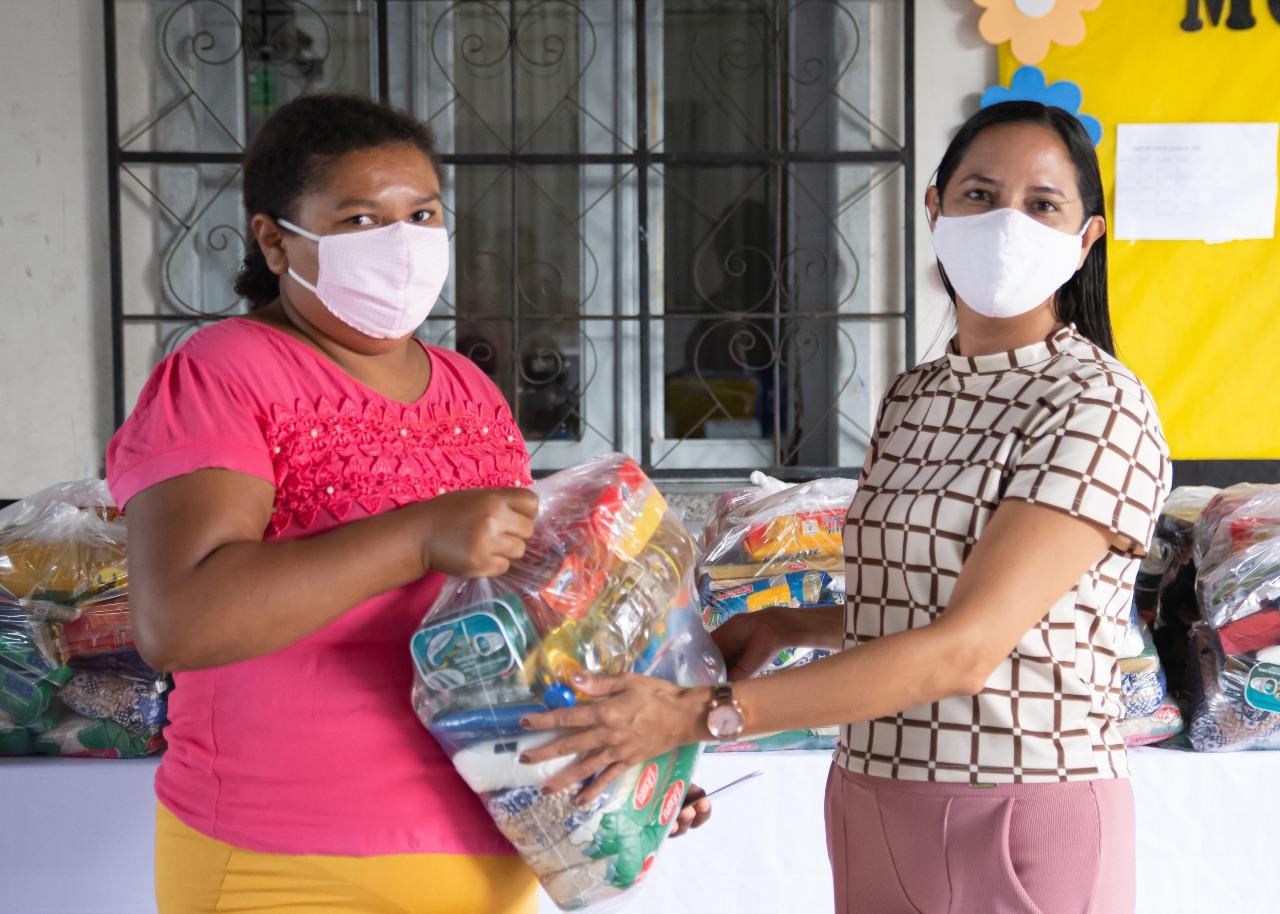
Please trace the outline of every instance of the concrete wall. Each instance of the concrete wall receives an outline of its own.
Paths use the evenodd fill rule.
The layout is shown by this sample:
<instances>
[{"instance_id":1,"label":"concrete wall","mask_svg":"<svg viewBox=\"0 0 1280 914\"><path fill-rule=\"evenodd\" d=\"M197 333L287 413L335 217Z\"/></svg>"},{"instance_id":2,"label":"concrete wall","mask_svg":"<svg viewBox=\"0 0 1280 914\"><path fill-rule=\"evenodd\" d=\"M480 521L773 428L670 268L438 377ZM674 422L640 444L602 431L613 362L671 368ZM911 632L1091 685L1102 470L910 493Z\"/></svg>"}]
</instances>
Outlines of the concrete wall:
<instances>
[{"instance_id":1,"label":"concrete wall","mask_svg":"<svg viewBox=\"0 0 1280 914\"><path fill-rule=\"evenodd\" d=\"M56 481L99 473L111 425L104 93L101 6L87 0L0 3L0 263L0 499L18 497ZM956 126L976 109L978 95L996 76L995 52L976 34L977 11L970 0L917 0L916 67L916 197L922 201L931 174ZM925 220L918 219L916 237L918 358L937 354L948 335L950 308L937 278Z\"/></svg>"},{"instance_id":2,"label":"concrete wall","mask_svg":"<svg viewBox=\"0 0 1280 914\"><path fill-rule=\"evenodd\" d=\"M102 11L99 3L82 0L0 3L0 474L0 498L15 498L56 481L101 473L103 448L110 430L109 278Z\"/></svg>"},{"instance_id":3,"label":"concrete wall","mask_svg":"<svg viewBox=\"0 0 1280 914\"><path fill-rule=\"evenodd\" d=\"M916 124L916 175L920 218L916 222L917 314L916 353L919 361L940 355L954 327L951 305L938 275L924 212L924 195L947 144L962 122L977 111L981 92L998 79L996 49L984 42L976 29L980 11L971 0L917 0L915 48Z\"/></svg>"}]
</instances>

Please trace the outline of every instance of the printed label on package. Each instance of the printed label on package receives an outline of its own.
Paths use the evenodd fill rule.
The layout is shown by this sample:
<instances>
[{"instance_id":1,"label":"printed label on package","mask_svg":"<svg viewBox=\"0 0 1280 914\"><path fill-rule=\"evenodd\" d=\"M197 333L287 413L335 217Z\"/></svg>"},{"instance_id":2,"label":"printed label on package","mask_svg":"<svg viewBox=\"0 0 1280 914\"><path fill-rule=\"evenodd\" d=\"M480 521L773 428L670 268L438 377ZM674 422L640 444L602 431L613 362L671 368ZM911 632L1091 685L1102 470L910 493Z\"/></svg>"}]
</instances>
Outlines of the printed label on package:
<instances>
[{"instance_id":1,"label":"printed label on package","mask_svg":"<svg viewBox=\"0 0 1280 914\"><path fill-rule=\"evenodd\" d=\"M633 800L634 809L640 810L647 806L656 792L659 774L657 763L650 762L644 769L638 780Z\"/></svg>"},{"instance_id":2,"label":"printed label on package","mask_svg":"<svg viewBox=\"0 0 1280 914\"><path fill-rule=\"evenodd\" d=\"M1268 663L1257 663L1248 674L1244 696L1247 704L1261 711L1280 713L1280 665Z\"/></svg>"},{"instance_id":3,"label":"printed label on package","mask_svg":"<svg viewBox=\"0 0 1280 914\"><path fill-rule=\"evenodd\" d=\"M659 817L659 823L664 826L669 825L680 810L685 791L685 785L683 780L677 780L669 787L662 804Z\"/></svg>"}]
</instances>

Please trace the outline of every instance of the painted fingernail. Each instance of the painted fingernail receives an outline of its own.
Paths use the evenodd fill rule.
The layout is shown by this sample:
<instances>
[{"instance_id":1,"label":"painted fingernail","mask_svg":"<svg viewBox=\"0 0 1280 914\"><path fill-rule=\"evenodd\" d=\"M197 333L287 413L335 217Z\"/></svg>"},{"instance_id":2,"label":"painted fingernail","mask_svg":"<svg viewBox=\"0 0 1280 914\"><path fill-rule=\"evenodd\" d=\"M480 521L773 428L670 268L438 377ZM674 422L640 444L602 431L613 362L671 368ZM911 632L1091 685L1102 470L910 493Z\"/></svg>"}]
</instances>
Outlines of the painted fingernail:
<instances>
[{"instance_id":1,"label":"painted fingernail","mask_svg":"<svg viewBox=\"0 0 1280 914\"><path fill-rule=\"evenodd\" d=\"M574 673L571 678L572 682L576 685L585 685L587 681L586 675L582 673Z\"/></svg>"},{"instance_id":2,"label":"painted fingernail","mask_svg":"<svg viewBox=\"0 0 1280 914\"><path fill-rule=\"evenodd\" d=\"M522 717L519 722L520 727L523 729L529 729L530 725L529 717Z\"/></svg>"},{"instance_id":3,"label":"painted fingernail","mask_svg":"<svg viewBox=\"0 0 1280 914\"><path fill-rule=\"evenodd\" d=\"M522 764L529 764L529 758L527 754L522 753L519 757L519 762Z\"/></svg>"}]
</instances>

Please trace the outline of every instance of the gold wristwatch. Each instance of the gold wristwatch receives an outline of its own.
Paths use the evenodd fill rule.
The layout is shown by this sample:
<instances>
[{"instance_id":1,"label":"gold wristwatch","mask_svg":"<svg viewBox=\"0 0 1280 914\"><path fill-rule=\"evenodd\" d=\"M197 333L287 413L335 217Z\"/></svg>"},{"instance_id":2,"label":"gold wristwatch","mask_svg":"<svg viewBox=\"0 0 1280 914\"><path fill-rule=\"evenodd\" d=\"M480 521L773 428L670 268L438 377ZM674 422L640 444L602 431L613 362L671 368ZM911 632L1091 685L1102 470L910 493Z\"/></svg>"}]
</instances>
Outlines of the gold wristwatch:
<instances>
[{"instance_id":1,"label":"gold wristwatch","mask_svg":"<svg viewBox=\"0 0 1280 914\"><path fill-rule=\"evenodd\" d=\"M721 741L733 740L740 736L745 726L745 719L738 701L734 696L732 686L726 684L714 687L711 702L706 721L707 729L714 738Z\"/></svg>"}]
</instances>

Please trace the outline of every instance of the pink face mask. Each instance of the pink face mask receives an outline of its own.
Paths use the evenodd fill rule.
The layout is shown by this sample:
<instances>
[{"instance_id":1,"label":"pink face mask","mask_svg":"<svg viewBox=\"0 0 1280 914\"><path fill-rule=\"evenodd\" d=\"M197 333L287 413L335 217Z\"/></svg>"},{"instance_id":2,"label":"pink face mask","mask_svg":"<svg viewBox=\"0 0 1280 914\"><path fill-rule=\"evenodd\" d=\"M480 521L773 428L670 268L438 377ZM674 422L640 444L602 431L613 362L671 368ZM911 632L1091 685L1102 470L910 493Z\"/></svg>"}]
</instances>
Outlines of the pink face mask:
<instances>
[{"instance_id":1,"label":"pink face mask","mask_svg":"<svg viewBox=\"0 0 1280 914\"><path fill-rule=\"evenodd\" d=\"M397 339L413 333L427 318L437 300L448 274L450 257L447 230L398 222L384 227L320 236L306 231L281 218L278 224L318 244L318 276L314 286L290 267L289 275L314 294L331 314L360 333L376 339Z\"/></svg>"}]
</instances>

